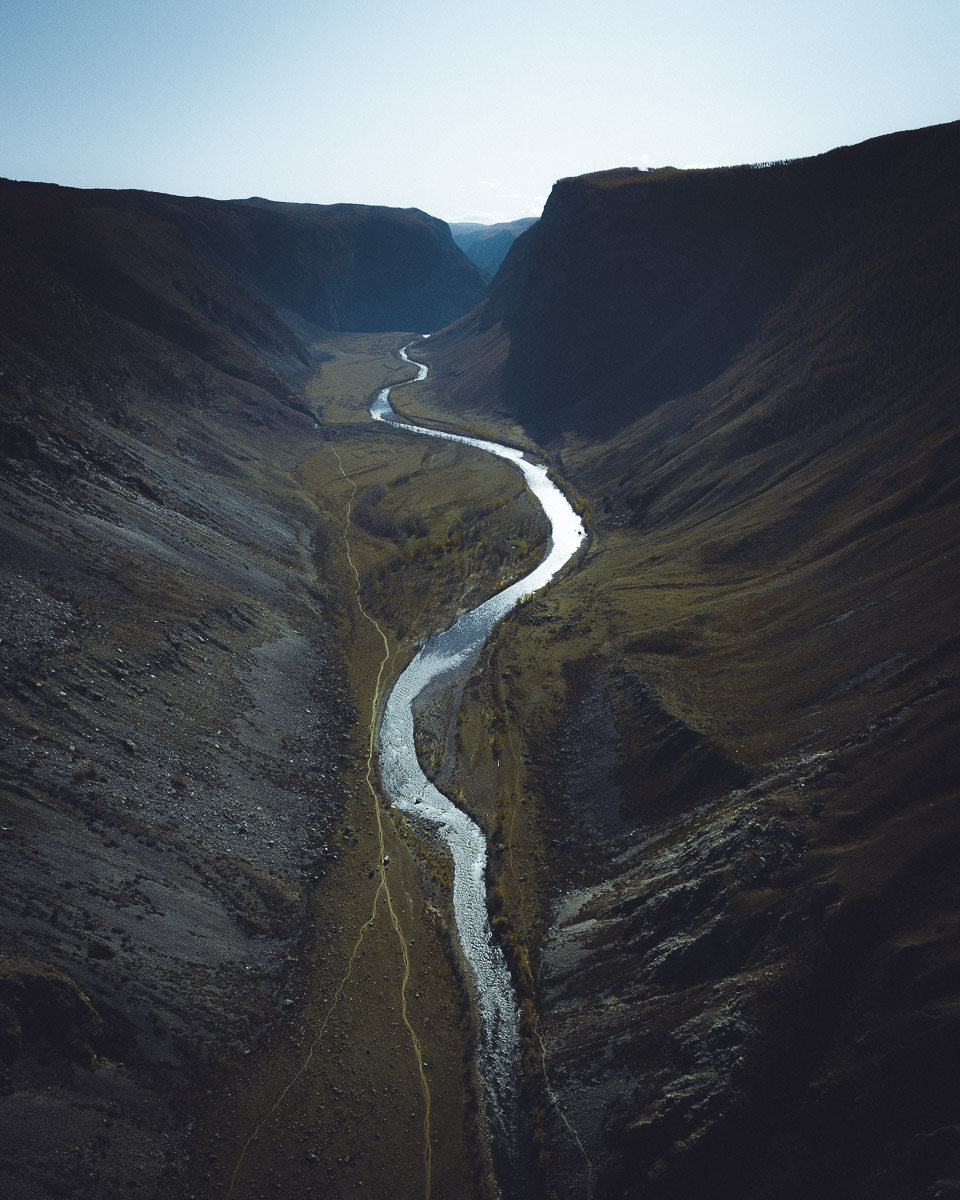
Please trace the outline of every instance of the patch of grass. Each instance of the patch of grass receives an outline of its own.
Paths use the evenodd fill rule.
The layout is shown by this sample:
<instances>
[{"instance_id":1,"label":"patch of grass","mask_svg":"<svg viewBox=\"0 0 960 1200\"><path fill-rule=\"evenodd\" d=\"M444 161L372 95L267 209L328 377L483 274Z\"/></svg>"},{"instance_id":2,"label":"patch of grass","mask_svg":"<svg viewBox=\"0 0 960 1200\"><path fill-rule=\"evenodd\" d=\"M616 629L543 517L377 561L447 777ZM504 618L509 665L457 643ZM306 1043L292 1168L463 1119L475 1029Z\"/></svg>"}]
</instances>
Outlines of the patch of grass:
<instances>
[{"instance_id":1,"label":"patch of grass","mask_svg":"<svg viewBox=\"0 0 960 1200\"><path fill-rule=\"evenodd\" d=\"M515 469L485 453L452 443L431 443L429 439L380 427L354 434L342 426L335 442L346 472L358 489L351 498L351 485L340 477L335 457L328 448L311 455L301 464L300 475L305 487L313 492L324 515L325 545L338 546L343 564L345 532L361 577L361 596L366 607L397 640L416 644L459 608L471 607L530 569L543 550L547 530L541 514Z\"/></svg>"}]
</instances>

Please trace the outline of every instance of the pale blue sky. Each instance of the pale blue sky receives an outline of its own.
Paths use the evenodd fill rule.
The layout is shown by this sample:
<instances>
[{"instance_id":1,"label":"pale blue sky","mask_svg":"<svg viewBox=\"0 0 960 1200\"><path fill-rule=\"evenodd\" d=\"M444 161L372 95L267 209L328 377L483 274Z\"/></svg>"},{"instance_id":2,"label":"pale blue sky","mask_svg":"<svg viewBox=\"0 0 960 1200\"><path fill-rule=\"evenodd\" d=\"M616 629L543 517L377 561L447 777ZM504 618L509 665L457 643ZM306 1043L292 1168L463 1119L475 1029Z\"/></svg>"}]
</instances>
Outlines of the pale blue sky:
<instances>
[{"instance_id":1,"label":"pale blue sky","mask_svg":"<svg viewBox=\"0 0 960 1200\"><path fill-rule=\"evenodd\" d=\"M619 165L716 165L810 155L869 137L960 118L960 0L592 0L492 0L470 6L449 0L131 0L0 0L0 175L87 187L136 187L179 194L416 206L448 220L494 221L538 213L556 178Z\"/></svg>"}]
</instances>

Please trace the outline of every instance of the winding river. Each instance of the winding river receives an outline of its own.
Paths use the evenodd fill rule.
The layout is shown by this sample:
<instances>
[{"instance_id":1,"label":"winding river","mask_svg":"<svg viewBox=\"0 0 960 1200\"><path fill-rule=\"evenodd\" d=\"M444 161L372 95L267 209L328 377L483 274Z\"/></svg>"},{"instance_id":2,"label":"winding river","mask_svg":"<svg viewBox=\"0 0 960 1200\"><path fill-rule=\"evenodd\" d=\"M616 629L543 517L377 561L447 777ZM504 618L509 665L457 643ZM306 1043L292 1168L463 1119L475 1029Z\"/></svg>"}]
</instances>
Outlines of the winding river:
<instances>
[{"instance_id":1,"label":"winding river","mask_svg":"<svg viewBox=\"0 0 960 1200\"><path fill-rule=\"evenodd\" d=\"M485 871L487 846L482 831L470 817L432 785L421 770L415 749L413 705L425 688L460 676L473 662L496 623L526 595L543 587L573 555L586 537L582 522L565 497L548 477L546 468L525 458L522 451L490 441L421 427L399 419L390 404L388 386L380 392L370 410L372 418L412 433L468 444L512 462L521 471L551 524L551 537L545 558L530 574L460 617L452 626L426 643L394 683L383 710L378 737L380 774L392 806L431 823L450 849L454 863L453 902L461 945L473 976L480 1019L478 1065L485 1085L488 1111L499 1140L509 1155L512 1151L518 1088L519 1017L516 998L503 954L492 935L486 907ZM419 368L415 382L426 377L427 367L409 358L404 347L400 357Z\"/></svg>"}]
</instances>

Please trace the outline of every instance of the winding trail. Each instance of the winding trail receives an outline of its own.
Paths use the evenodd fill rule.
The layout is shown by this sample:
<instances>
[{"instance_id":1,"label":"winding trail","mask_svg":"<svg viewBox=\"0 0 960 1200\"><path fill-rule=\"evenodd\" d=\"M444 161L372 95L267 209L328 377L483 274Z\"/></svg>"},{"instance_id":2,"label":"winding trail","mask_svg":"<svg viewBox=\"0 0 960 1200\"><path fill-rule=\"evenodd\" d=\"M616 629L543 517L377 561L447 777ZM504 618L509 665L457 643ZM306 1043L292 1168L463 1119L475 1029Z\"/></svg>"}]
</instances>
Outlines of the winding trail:
<instances>
[{"instance_id":1,"label":"winding trail","mask_svg":"<svg viewBox=\"0 0 960 1200\"><path fill-rule=\"evenodd\" d=\"M393 901L386 866L383 807L373 778L377 718L382 696L384 675L392 654L386 633L363 605L360 592L360 575L352 554L349 531L357 485L344 469L342 458L332 442L331 448L342 476L351 486L344 526L346 556L355 578L355 599L362 617L382 640L383 650L371 699L368 742L364 780L371 797L377 826L379 882L374 894L370 915L361 927L345 968L320 1024L298 1069L279 1093L272 1105L243 1144L230 1180L227 1198L233 1195L239 1174L251 1147L281 1107L291 1091L307 1074L333 1014L352 975L355 962L365 937L375 924L382 897L399 947L402 967L399 997L401 1019L408 1033L416 1064L423 1102L423 1138L424 1200L430 1200L432 1179L431 1094L424 1066L421 1042L410 1020L407 999L411 970L407 946Z\"/></svg>"},{"instance_id":2,"label":"winding trail","mask_svg":"<svg viewBox=\"0 0 960 1200\"><path fill-rule=\"evenodd\" d=\"M347 557L355 578L355 598L360 613L382 639L384 650L371 700L366 766L364 780L372 800L377 823L379 884L374 897L370 919L362 929L350 960L351 966L366 930L375 920L380 897L384 898L392 927L396 934L402 961L402 976L400 990L401 1017L410 1039L416 1061L424 1107L423 1127L424 1150L425 1200L430 1200L432 1152L430 1127L431 1095L424 1067L421 1043L410 1021L407 1002L407 990L410 978L410 963L407 945L393 903L387 874L383 822L384 816L379 794L373 780L377 720L382 694L384 673L392 655L386 634L374 617L368 613L362 602L360 573L352 556L349 538L349 527L357 486L354 480L345 472L340 454L331 443L341 474L351 485L344 535Z\"/></svg>"}]
</instances>

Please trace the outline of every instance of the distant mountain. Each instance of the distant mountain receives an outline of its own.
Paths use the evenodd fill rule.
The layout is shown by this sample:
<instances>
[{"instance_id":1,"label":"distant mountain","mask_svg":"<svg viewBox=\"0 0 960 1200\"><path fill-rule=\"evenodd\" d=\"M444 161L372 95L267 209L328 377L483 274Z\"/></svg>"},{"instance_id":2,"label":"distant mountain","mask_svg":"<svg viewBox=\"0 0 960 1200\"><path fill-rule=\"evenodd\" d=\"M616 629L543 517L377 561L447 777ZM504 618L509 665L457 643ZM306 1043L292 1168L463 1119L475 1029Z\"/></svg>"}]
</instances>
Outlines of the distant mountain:
<instances>
[{"instance_id":1,"label":"distant mountain","mask_svg":"<svg viewBox=\"0 0 960 1200\"><path fill-rule=\"evenodd\" d=\"M221 223L220 236L227 239L237 270L248 270L277 301L324 328L339 330L387 331L399 329L434 330L471 308L479 298L481 280L451 239L445 223L416 209L397 209L349 204L319 205L279 203L256 198L238 203L261 212L237 243Z\"/></svg>"},{"instance_id":2,"label":"distant mountain","mask_svg":"<svg viewBox=\"0 0 960 1200\"><path fill-rule=\"evenodd\" d=\"M446 323L478 302L485 281L454 244L444 223L418 211L344 205L322 206L184 198L144 192L85 190L0 180L0 256L4 274L0 297L0 345L7 359L7 387L25 363L62 366L80 386L123 358L127 374L147 364L153 374L172 353L201 359L204 366L279 395L287 389L280 379L303 365L307 353L299 328L305 323L331 330L429 330Z\"/></svg>"},{"instance_id":3,"label":"distant mountain","mask_svg":"<svg viewBox=\"0 0 960 1200\"><path fill-rule=\"evenodd\" d=\"M539 1094L542 1194L759 1200L774 1196L889 1199L950 1194L960 1176L960 1022L957 857L960 852L960 483L960 206L960 122L882 138L794 163L700 171L614 172L559 181L538 224L516 243L481 307L426 343L428 402L446 400L473 429L496 416L542 438L590 519L592 540L574 572L506 624L479 711L507 713L516 758L497 786L524 797L508 854L492 864L502 927L526 933L545 1059L527 1081Z\"/></svg>"},{"instance_id":4,"label":"distant mountain","mask_svg":"<svg viewBox=\"0 0 960 1200\"><path fill-rule=\"evenodd\" d=\"M538 218L522 218L515 221L488 225L468 223L451 224L450 228L455 242L467 255L476 264L491 277L495 276L516 238L535 224Z\"/></svg>"}]
</instances>

